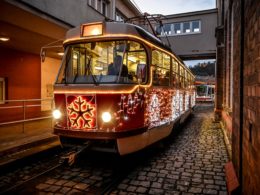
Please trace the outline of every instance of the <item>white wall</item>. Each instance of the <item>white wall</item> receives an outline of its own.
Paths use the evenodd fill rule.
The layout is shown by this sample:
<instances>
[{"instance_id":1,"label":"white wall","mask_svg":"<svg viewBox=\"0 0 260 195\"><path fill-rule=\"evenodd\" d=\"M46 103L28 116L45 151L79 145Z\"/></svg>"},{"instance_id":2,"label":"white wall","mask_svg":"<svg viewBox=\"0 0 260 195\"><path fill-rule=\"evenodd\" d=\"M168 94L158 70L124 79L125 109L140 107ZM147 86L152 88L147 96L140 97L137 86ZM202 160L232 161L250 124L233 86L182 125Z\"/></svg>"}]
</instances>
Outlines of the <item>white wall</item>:
<instances>
[{"instance_id":1,"label":"white wall","mask_svg":"<svg viewBox=\"0 0 260 195\"><path fill-rule=\"evenodd\" d=\"M46 57L44 62L41 62L41 98L44 99L48 99L53 98L53 85L56 79L57 74L60 66L61 60L56 59L52 58ZM42 101L42 111L49 110L51 109L51 101Z\"/></svg>"}]
</instances>

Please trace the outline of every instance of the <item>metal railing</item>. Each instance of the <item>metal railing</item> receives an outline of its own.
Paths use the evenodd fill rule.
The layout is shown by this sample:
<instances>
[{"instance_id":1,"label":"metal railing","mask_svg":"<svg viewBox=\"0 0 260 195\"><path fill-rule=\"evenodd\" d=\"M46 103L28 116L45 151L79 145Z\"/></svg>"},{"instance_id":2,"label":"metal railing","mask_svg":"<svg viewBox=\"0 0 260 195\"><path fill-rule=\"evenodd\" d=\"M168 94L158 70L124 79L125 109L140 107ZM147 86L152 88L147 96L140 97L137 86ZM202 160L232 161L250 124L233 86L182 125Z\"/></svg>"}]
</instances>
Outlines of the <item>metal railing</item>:
<instances>
[{"instance_id":1,"label":"metal railing","mask_svg":"<svg viewBox=\"0 0 260 195\"><path fill-rule=\"evenodd\" d=\"M35 99L13 100L4 100L4 104L0 104L0 115L1 117L0 126L15 124L19 123L23 123L23 133L24 131L24 127L26 122L48 119L52 118L52 116L51 111L52 111L54 107L53 100L52 98L48 98L44 99ZM27 111L28 109L32 109L31 110L28 114Z\"/></svg>"}]
</instances>

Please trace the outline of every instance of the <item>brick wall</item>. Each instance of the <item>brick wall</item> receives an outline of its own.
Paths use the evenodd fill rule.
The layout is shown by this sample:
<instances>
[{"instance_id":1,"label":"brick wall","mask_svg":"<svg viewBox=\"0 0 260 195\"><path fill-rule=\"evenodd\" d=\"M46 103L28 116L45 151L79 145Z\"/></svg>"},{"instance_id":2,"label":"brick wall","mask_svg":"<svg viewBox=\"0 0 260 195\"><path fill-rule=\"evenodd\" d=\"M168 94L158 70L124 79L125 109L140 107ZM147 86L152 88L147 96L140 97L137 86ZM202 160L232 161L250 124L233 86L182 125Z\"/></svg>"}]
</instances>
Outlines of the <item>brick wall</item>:
<instances>
[{"instance_id":1,"label":"brick wall","mask_svg":"<svg viewBox=\"0 0 260 195\"><path fill-rule=\"evenodd\" d=\"M260 86L260 35L260 1L246 0L244 9L245 17L245 21L244 54L244 102L243 133L243 188L245 193L250 194L254 194L259 193L260 187L260 151L259 153L260 147L260 90L259 92Z\"/></svg>"},{"instance_id":2,"label":"brick wall","mask_svg":"<svg viewBox=\"0 0 260 195\"><path fill-rule=\"evenodd\" d=\"M224 58L217 57L217 61L219 73L217 76L218 84L219 97L216 102L216 108L222 109L222 116L227 116L228 112L232 118L224 117L222 119L227 125L230 119L232 122L231 129L232 127L232 160L236 173L242 184L242 194L255 194L259 193L260 187L260 129L260 10L260 1L250 0L244 0L244 5L243 8L241 3L243 0L235 1L227 0L229 1L225 1L224 14L224 24L220 23L224 28L224 33L223 33L225 40L224 45L224 49L218 51L219 55ZM244 13L244 29L241 28L241 8ZM231 80L230 73L232 64L233 66L233 84L230 85ZM243 91L243 104L241 104L240 93L241 88ZM230 94L231 88L233 89L233 102L231 106L230 102L230 98L232 98L232 94ZM241 30L244 30L243 37L244 40L241 46ZM243 75L243 82L242 87L240 84L241 78L240 74L241 70ZM240 112L242 108L243 114L243 121L240 120ZM240 152L242 150L242 166L240 163ZM242 135L242 148L240 146L240 135ZM233 22L234 30L231 29L231 21ZM241 60L241 51L243 54L243 63ZM240 126L241 122L243 123L242 133ZM229 106L233 110L226 110ZM233 44L233 51L231 48L231 44ZM242 170L242 175L240 175L240 170ZM231 63L231 59L233 59L233 63ZM243 68L241 68L241 62L242 63Z\"/></svg>"},{"instance_id":3,"label":"brick wall","mask_svg":"<svg viewBox=\"0 0 260 195\"><path fill-rule=\"evenodd\" d=\"M234 1L233 5L230 7L230 11L234 10L233 11L234 16L233 19L235 29L233 33L233 43L234 47L233 54L234 63L233 72L234 76L233 79L233 85L234 97L232 113L233 117L232 124L232 159L236 172L237 176L240 177L239 173L240 167L240 160L239 156L240 152L240 103L240 48L241 50L240 41L241 19L240 14L241 16L240 9L240 2L238 1Z\"/></svg>"}]
</instances>

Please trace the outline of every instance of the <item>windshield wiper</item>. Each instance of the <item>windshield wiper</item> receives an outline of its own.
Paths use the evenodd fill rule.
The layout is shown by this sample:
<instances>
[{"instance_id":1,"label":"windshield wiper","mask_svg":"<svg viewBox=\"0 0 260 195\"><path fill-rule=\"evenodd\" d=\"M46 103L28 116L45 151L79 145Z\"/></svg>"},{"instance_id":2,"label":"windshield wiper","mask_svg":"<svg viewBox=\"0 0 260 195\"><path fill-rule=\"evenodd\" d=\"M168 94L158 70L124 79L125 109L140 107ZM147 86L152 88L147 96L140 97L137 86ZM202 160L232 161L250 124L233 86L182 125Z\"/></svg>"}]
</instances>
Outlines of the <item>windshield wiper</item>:
<instances>
[{"instance_id":1,"label":"windshield wiper","mask_svg":"<svg viewBox=\"0 0 260 195\"><path fill-rule=\"evenodd\" d=\"M78 72L77 72L74 77L73 79L73 83L75 83L75 81L78 76Z\"/></svg>"},{"instance_id":2,"label":"windshield wiper","mask_svg":"<svg viewBox=\"0 0 260 195\"><path fill-rule=\"evenodd\" d=\"M91 57L90 55L89 60L86 67L87 67L88 72L91 74L93 81L95 85L98 85L98 83L95 76L93 75L90 65L92 59L92 55Z\"/></svg>"}]
</instances>

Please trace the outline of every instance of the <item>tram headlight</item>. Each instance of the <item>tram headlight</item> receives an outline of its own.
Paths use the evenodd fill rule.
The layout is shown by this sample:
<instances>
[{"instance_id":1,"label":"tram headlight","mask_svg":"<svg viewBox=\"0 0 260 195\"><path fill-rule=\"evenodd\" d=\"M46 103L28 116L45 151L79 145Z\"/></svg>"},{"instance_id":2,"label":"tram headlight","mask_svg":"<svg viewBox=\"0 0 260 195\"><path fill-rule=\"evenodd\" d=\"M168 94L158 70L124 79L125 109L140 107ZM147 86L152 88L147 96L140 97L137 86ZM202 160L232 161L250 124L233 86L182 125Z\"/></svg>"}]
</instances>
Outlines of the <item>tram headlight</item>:
<instances>
[{"instance_id":1,"label":"tram headlight","mask_svg":"<svg viewBox=\"0 0 260 195\"><path fill-rule=\"evenodd\" d=\"M103 112L102 114L102 118L103 122L105 122L106 123L111 121L111 117L112 118L110 113L108 112Z\"/></svg>"},{"instance_id":2,"label":"tram headlight","mask_svg":"<svg viewBox=\"0 0 260 195\"><path fill-rule=\"evenodd\" d=\"M57 119L61 118L61 114L62 115L60 111L56 109L57 110L52 111L54 112L52 113L54 118Z\"/></svg>"}]
</instances>

